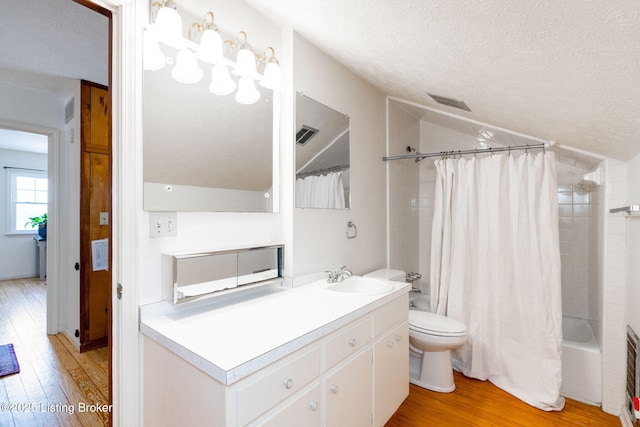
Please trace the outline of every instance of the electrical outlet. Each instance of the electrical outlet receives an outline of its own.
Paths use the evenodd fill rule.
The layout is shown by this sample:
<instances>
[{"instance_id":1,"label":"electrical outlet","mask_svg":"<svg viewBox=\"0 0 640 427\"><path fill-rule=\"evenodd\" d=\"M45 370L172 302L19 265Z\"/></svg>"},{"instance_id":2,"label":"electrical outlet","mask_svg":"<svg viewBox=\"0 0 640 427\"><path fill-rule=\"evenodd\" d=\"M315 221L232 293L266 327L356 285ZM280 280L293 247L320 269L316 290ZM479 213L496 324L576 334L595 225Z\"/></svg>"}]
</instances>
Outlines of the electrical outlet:
<instances>
[{"instance_id":1,"label":"electrical outlet","mask_svg":"<svg viewBox=\"0 0 640 427\"><path fill-rule=\"evenodd\" d=\"M150 238L166 237L177 236L177 212L150 212Z\"/></svg>"}]
</instances>

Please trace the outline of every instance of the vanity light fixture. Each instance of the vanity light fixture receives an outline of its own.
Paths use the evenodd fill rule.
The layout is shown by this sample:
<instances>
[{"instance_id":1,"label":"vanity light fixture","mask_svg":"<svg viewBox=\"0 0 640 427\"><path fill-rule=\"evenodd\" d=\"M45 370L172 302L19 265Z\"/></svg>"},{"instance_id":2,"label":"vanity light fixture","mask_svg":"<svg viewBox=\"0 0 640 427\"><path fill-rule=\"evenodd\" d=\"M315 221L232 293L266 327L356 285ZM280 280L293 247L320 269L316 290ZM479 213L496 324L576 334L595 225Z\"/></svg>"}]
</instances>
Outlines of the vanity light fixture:
<instances>
[{"instance_id":1,"label":"vanity light fixture","mask_svg":"<svg viewBox=\"0 0 640 427\"><path fill-rule=\"evenodd\" d=\"M190 84L200 81L204 75L197 61L212 66L211 75L212 79L208 89L213 94L223 96L231 94L237 88L235 99L242 104L254 104L260 97L260 93L255 86L255 81L259 81L260 85L278 93L281 89L281 74L278 60L272 47L268 47L262 55L257 55L247 41L247 34L243 31L239 32L235 38L224 40L214 21L214 12L207 12L201 23L193 23L189 29L188 40L182 36L182 20L173 0L162 0L151 4L157 10L155 22L145 28L144 41L144 55L143 62L145 70L155 71L172 62L171 58L166 57L160 48L159 43L179 50L172 73L173 78L181 83ZM201 32L199 45L193 41L191 37ZM224 55L237 54L235 63ZM231 76L229 68L233 69L233 75L238 76L238 84ZM263 70L263 75L258 72L258 66Z\"/></svg>"}]
</instances>

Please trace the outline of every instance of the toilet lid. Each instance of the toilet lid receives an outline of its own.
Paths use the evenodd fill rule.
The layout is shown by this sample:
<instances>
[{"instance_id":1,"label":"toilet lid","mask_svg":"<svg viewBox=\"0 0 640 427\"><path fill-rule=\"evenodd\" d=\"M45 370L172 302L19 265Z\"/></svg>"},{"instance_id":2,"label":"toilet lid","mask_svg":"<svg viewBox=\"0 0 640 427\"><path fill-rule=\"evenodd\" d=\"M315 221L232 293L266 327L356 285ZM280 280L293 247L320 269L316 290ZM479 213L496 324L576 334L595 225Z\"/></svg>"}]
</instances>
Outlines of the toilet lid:
<instances>
[{"instance_id":1,"label":"toilet lid","mask_svg":"<svg viewBox=\"0 0 640 427\"><path fill-rule=\"evenodd\" d=\"M433 335L448 336L457 336L465 334L468 331L466 325L455 319L441 315L425 311L417 310L409 310L409 329Z\"/></svg>"}]
</instances>

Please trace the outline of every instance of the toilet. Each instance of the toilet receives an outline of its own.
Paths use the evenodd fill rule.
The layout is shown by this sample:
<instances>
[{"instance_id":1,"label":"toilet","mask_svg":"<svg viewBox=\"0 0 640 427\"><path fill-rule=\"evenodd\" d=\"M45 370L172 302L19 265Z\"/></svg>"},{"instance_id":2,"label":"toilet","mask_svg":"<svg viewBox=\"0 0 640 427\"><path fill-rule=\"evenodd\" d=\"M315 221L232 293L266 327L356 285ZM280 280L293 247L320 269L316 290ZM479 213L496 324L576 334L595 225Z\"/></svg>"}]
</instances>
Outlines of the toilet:
<instances>
[{"instance_id":1,"label":"toilet","mask_svg":"<svg viewBox=\"0 0 640 427\"><path fill-rule=\"evenodd\" d=\"M438 392L451 392L455 390L451 361L451 351L465 343L467 339L467 328L465 324L452 318L425 311L409 309L410 371L410 382L423 388ZM382 269L365 275L365 277L369 277L395 281L405 281L406 273L400 270Z\"/></svg>"}]
</instances>

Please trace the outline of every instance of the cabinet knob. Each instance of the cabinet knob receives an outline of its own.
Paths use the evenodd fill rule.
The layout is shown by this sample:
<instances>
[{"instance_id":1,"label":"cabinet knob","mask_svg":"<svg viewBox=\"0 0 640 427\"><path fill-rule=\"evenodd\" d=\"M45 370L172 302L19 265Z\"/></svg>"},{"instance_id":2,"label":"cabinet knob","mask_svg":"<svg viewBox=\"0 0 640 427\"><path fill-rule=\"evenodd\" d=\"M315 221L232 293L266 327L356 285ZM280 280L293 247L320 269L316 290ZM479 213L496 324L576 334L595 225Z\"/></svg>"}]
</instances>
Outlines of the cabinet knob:
<instances>
[{"instance_id":1,"label":"cabinet knob","mask_svg":"<svg viewBox=\"0 0 640 427\"><path fill-rule=\"evenodd\" d=\"M353 347L355 347L357 342L355 338L353 338L349 340L349 344Z\"/></svg>"},{"instance_id":2,"label":"cabinet knob","mask_svg":"<svg viewBox=\"0 0 640 427\"><path fill-rule=\"evenodd\" d=\"M284 385L287 389L291 389L293 385L293 380L291 379L287 379L289 380L285 381Z\"/></svg>"},{"instance_id":3,"label":"cabinet knob","mask_svg":"<svg viewBox=\"0 0 640 427\"><path fill-rule=\"evenodd\" d=\"M332 386L330 390L335 394L337 394L339 390L338 385L333 385L335 386Z\"/></svg>"},{"instance_id":4,"label":"cabinet knob","mask_svg":"<svg viewBox=\"0 0 640 427\"><path fill-rule=\"evenodd\" d=\"M310 409L313 411L317 411L317 410L319 406L318 401L314 401L309 403Z\"/></svg>"},{"instance_id":5,"label":"cabinet knob","mask_svg":"<svg viewBox=\"0 0 640 427\"><path fill-rule=\"evenodd\" d=\"M400 342L402 338L402 337L399 333L398 336L397 334L395 338L396 340L396 341Z\"/></svg>"},{"instance_id":6,"label":"cabinet knob","mask_svg":"<svg viewBox=\"0 0 640 427\"><path fill-rule=\"evenodd\" d=\"M393 348L394 344L394 342L393 341L389 341L387 344L387 345L389 348Z\"/></svg>"}]
</instances>

